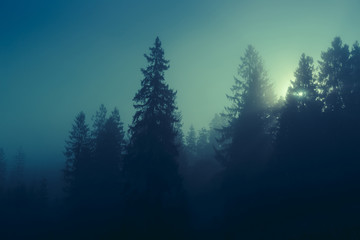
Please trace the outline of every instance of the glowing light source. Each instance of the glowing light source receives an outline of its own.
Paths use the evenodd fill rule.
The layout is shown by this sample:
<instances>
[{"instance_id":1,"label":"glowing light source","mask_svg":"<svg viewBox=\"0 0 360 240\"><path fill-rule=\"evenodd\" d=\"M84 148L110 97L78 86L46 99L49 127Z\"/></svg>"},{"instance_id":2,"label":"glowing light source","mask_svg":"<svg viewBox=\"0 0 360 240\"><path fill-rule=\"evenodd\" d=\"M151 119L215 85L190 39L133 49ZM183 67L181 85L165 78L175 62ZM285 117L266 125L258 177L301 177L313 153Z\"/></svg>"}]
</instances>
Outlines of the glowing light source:
<instances>
[{"instance_id":1,"label":"glowing light source","mask_svg":"<svg viewBox=\"0 0 360 240\"><path fill-rule=\"evenodd\" d=\"M296 96L301 98L305 96L306 94L306 92L302 91L297 92L295 94Z\"/></svg>"}]
</instances>

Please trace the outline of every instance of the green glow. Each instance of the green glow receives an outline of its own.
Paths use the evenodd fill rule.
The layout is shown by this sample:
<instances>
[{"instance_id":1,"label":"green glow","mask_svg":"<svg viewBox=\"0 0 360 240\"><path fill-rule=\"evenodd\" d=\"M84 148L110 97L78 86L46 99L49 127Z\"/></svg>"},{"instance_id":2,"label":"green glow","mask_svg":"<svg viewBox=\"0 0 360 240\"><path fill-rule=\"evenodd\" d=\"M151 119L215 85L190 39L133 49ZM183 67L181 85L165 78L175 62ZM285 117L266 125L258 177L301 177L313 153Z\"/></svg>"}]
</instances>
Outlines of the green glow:
<instances>
[{"instance_id":1,"label":"green glow","mask_svg":"<svg viewBox=\"0 0 360 240\"><path fill-rule=\"evenodd\" d=\"M40 129L52 129L43 132L39 139L56 139L62 145L74 115L81 110L91 116L102 102L110 109L117 105L126 127L130 122L133 114L132 99L140 85L141 75L140 68L145 66L144 54L158 35L162 41L166 58L170 60L170 69L164 74L170 86L178 91L177 103L182 115L184 129L188 129L192 123L196 129L207 126L214 114L221 112L230 104L226 97L237 73L237 67L247 45L252 44L263 58L270 79L278 96L285 96L302 52L312 57L315 63L319 60L321 52L326 50L335 36L340 36L344 42L350 45L359 40L360 4L359 0L327 1L243 0L206 1L179 1L175 3L163 0L126 2L122 1L100 1L88 0L86 6L80 1L68 1L54 2L34 1L21 8L14 2L12 9L0 8L3 29L0 41L0 108L3 112L1 128L0 145L22 145L15 140L33 143L31 136ZM32 125L31 130L21 122L24 118Z\"/></svg>"}]
</instances>

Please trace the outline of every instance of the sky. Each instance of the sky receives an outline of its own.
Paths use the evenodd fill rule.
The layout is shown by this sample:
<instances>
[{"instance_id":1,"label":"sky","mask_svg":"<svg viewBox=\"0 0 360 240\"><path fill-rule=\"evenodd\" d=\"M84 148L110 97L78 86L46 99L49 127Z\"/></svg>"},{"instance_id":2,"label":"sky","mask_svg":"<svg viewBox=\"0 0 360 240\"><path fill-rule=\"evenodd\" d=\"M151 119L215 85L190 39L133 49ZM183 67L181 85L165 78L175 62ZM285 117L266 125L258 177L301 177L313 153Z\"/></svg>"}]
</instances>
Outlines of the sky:
<instances>
[{"instance_id":1,"label":"sky","mask_svg":"<svg viewBox=\"0 0 360 240\"><path fill-rule=\"evenodd\" d=\"M93 0L79 1L1 0L0 5L0 145L11 158L17 149L21 145L29 158L36 159L33 164L44 167L56 160L62 165L64 144L76 114L81 111L85 111L89 125L100 104L105 104L109 111L116 106L126 127L131 123L134 112L132 99L139 88L142 77L140 69L146 66L144 55L158 35L162 42L166 58L170 60L170 68L165 74L166 81L177 93L177 103L182 116L183 129L186 133L191 124L197 129L207 127L214 114L221 112L230 104L226 97L234 80L240 60L248 44L252 44L263 58L270 79L278 96L284 96L302 53L312 56L317 62L322 51L326 50L335 36L339 36L349 45L360 39L360 0L297 1L283 0L210 0L206 1L188 0L177 1L165 0L97 1Z\"/></svg>"}]
</instances>

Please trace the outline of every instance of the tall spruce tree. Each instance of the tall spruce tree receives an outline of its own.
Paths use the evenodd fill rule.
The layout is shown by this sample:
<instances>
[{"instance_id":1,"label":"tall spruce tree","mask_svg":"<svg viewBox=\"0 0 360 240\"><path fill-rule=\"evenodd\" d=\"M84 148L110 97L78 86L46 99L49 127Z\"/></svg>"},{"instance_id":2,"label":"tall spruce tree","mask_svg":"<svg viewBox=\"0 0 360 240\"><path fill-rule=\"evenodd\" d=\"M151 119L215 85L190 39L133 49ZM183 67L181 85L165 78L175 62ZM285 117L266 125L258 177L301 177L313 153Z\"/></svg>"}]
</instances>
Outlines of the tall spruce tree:
<instances>
[{"instance_id":1,"label":"tall spruce tree","mask_svg":"<svg viewBox=\"0 0 360 240\"><path fill-rule=\"evenodd\" d=\"M99 129L95 139L96 145L94 151L94 165L96 173L96 189L98 196L101 200L100 208L105 202L108 207L114 207L120 196L120 171L122 164L125 147L123 124L120 118L119 111L115 108L103 124L100 131Z\"/></svg>"},{"instance_id":2,"label":"tall spruce tree","mask_svg":"<svg viewBox=\"0 0 360 240\"><path fill-rule=\"evenodd\" d=\"M281 111L279 122L279 128L276 139L276 156L280 166L285 172L295 171L304 174L304 168L308 169L309 164L314 164L322 158L319 155L319 146L322 137L320 129L322 128L322 104L319 100L319 95L317 91L317 84L314 72L314 66L312 57L302 54L299 61L298 67L294 73L295 79L291 84L287 92L285 104ZM292 177L298 176L293 172Z\"/></svg>"},{"instance_id":3,"label":"tall spruce tree","mask_svg":"<svg viewBox=\"0 0 360 240\"><path fill-rule=\"evenodd\" d=\"M223 189L225 204L225 228L226 234L232 234L234 238L239 238L247 231L249 224L256 224L250 221L255 218L250 215L246 215L246 209L257 208L253 206L262 199L257 192L264 188L260 180L271 152L272 138L269 124L270 116L270 108L274 100L274 95L261 59L257 51L252 46L248 46L239 66L239 78L235 78L235 83L232 88L232 95L228 96L229 100L233 103L231 107L226 108L227 112L225 115L228 119L228 125L221 129L222 136L219 140L220 149L217 152L217 158L224 164L225 168L223 180Z\"/></svg>"},{"instance_id":4,"label":"tall spruce tree","mask_svg":"<svg viewBox=\"0 0 360 240\"><path fill-rule=\"evenodd\" d=\"M319 80L320 84L320 88L322 95L322 99L324 103L324 110L331 112L335 111L339 111L345 108L347 104L346 97L351 89L348 84L350 79L350 53L348 45L342 43L341 37L336 37L332 42L330 47L326 52L322 52L321 57L322 61L319 61L320 67Z\"/></svg>"},{"instance_id":5,"label":"tall spruce tree","mask_svg":"<svg viewBox=\"0 0 360 240\"><path fill-rule=\"evenodd\" d=\"M193 161L196 156L197 139L196 132L192 124L189 129L188 133L186 137L186 148L189 159L191 161ZM194 162L190 162L192 163Z\"/></svg>"},{"instance_id":6,"label":"tall spruce tree","mask_svg":"<svg viewBox=\"0 0 360 240\"><path fill-rule=\"evenodd\" d=\"M356 104L356 95L352 94L356 91L354 78L352 78L353 59L350 53L348 45L343 43L340 37L335 37L331 44L331 47L321 54L320 69L319 77L320 91L324 105L323 124L323 148L325 149L323 158L326 159L328 164L337 164L331 167L341 172L342 170L347 171L344 167L341 171L339 166L345 162L350 163L354 158L353 153L357 137L355 132L358 124L354 114L357 110L354 104Z\"/></svg>"},{"instance_id":7,"label":"tall spruce tree","mask_svg":"<svg viewBox=\"0 0 360 240\"><path fill-rule=\"evenodd\" d=\"M92 144L92 151L95 152L98 144L99 137L104 131L106 120L107 115L107 111L106 107L102 104L101 104L98 111L96 111L95 116L92 117L93 123L91 134Z\"/></svg>"},{"instance_id":8,"label":"tall spruce tree","mask_svg":"<svg viewBox=\"0 0 360 240\"><path fill-rule=\"evenodd\" d=\"M232 102L231 106L226 108L226 112L224 115L228 120L228 124L220 130L222 136L219 140L220 148L217 152L218 159L226 165L238 165L239 163L254 162L263 158L259 155L266 153L264 148L268 148L268 133L269 125L268 127L269 110L274 101L275 97L261 58L253 46L249 45L247 48L239 66L238 73L240 78L235 78L235 84L231 87L232 95L227 95L228 99Z\"/></svg>"},{"instance_id":9,"label":"tall spruce tree","mask_svg":"<svg viewBox=\"0 0 360 240\"><path fill-rule=\"evenodd\" d=\"M220 148L218 140L219 139L221 138L221 134L219 130L226 126L227 121L226 120L224 117L217 113L216 113L211 121L209 125L209 131L210 131L209 135L209 139L210 143L213 148L218 149Z\"/></svg>"},{"instance_id":10,"label":"tall spruce tree","mask_svg":"<svg viewBox=\"0 0 360 240\"><path fill-rule=\"evenodd\" d=\"M125 149L125 145L123 125L121 121L119 112L116 108L113 110L108 118L106 118L106 109L104 105L101 105L99 110L96 114L93 125L94 127L92 135L94 162L97 173L97 175L102 179L98 179L102 182L111 182L115 183L119 175L121 162L124 154Z\"/></svg>"},{"instance_id":11,"label":"tall spruce tree","mask_svg":"<svg viewBox=\"0 0 360 240\"><path fill-rule=\"evenodd\" d=\"M85 114L81 111L76 117L74 123L70 132L69 138L66 142L65 150L64 154L66 158L65 167L63 171L65 183L65 187L64 189L72 203L76 205L86 205L90 198L89 197L91 194L90 188L91 170L91 153L90 134L88 126L85 121Z\"/></svg>"},{"instance_id":12,"label":"tall spruce tree","mask_svg":"<svg viewBox=\"0 0 360 240\"><path fill-rule=\"evenodd\" d=\"M357 115L360 115L360 47L358 42L354 42L351 52L350 62L351 72L351 79L349 82L348 87L349 89L348 106L351 110L357 112Z\"/></svg>"},{"instance_id":13,"label":"tall spruce tree","mask_svg":"<svg viewBox=\"0 0 360 240\"><path fill-rule=\"evenodd\" d=\"M196 143L197 149L197 154L199 158L204 159L208 159L210 156L212 148L211 147L209 140L209 132L207 129L203 128L202 127L199 131L198 135L197 144Z\"/></svg>"},{"instance_id":14,"label":"tall spruce tree","mask_svg":"<svg viewBox=\"0 0 360 240\"><path fill-rule=\"evenodd\" d=\"M288 90L286 98L286 104L290 107L294 107L298 112L305 111L305 109L310 109L316 107L318 95L317 90L317 85L316 80L314 74L314 67L312 58L303 54L302 54L299 61L298 67L294 74L295 78L295 81L291 81L291 85Z\"/></svg>"},{"instance_id":15,"label":"tall spruce tree","mask_svg":"<svg viewBox=\"0 0 360 240\"><path fill-rule=\"evenodd\" d=\"M178 151L176 143L178 130L177 127L180 119L175 102L176 92L169 88L165 81L164 73L169 67L169 61L164 59L164 51L161 46L160 38L156 38L154 46L150 48L150 55L144 55L148 63L147 67L141 70L144 77L141 83L141 87L134 97L134 106L136 110L130 130L131 135L125 169L129 183L131 200L134 207L131 214L138 227L142 224L147 226L143 233L150 231L149 234L164 234L168 229L173 229L177 225L166 220L171 214L179 210L177 204L180 200L179 194L181 191L181 181L178 171L178 166L177 159ZM173 215L171 219L177 219ZM128 218L129 223L132 221Z\"/></svg>"},{"instance_id":16,"label":"tall spruce tree","mask_svg":"<svg viewBox=\"0 0 360 240\"><path fill-rule=\"evenodd\" d=\"M351 54L350 62L351 68L351 80L349 83L349 96L347 97L348 101L347 108L350 113L353 130L352 128L353 137L351 145L358 149L358 153L360 153L360 149L354 145L357 143L356 139L360 134L360 123L359 125L360 119L360 47L358 42L355 42L352 49Z\"/></svg>"}]
</instances>

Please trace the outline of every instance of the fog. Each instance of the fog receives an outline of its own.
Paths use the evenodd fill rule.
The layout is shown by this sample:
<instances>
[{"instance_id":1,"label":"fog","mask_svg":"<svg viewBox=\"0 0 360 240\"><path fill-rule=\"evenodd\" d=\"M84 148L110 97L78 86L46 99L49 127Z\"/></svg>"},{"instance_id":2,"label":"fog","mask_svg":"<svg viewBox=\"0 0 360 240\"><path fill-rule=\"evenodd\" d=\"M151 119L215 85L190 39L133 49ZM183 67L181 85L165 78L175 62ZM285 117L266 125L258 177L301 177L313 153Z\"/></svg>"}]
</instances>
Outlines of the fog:
<instances>
[{"instance_id":1,"label":"fog","mask_svg":"<svg viewBox=\"0 0 360 240\"><path fill-rule=\"evenodd\" d=\"M0 7L0 148L4 152L6 167L4 192L2 205L7 203L6 191L10 192L15 181L11 174L16 171L19 152L23 153L23 182L28 194L46 177L52 214L67 208L70 217L73 213L66 202L69 192L64 191L64 171L66 164L66 145L76 117L83 111L92 143L89 159L108 158L111 151L107 147L96 149L94 141L115 142L95 134L96 114L102 103L107 109L106 121L114 120L123 130L123 142L116 138L122 150L118 157L121 171L128 168L121 166L138 154L137 150L151 146L138 143L136 128L136 93L143 88L144 71L150 62L143 56L150 53L159 36L165 60L169 60L169 68L164 69L164 81L176 94L174 101L179 122L170 117L176 126L176 160L178 170L189 206L190 224L195 236L201 236L218 221L220 225L216 236L220 238L235 238L234 230L221 225L233 220L222 207L243 193L229 194L231 187L242 181L237 178L232 182L233 175L250 174L252 183L255 189L263 189L261 179L272 179L277 171L291 172L296 167L279 162L293 158L284 149L288 146L284 142L292 140L297 144L295 132L282 133L282 119L307 119L286 112L286 106L293 104L291 96L309 97L307 92L292 92L304 87L290 84L297 79L300 58L303 53L312 58L312 70L317 97L311 100L322 106L305 113L322 123L311 127L328 131L336 121L342 128L332 136L322 135L314 130L301 140L308 142L311 135L319 141L313 144L325 144L323 139L352 139L359 127L355 124L358 114L349 99L357 99L357 59L355 42L359 39L360 3L354 0L338 1L232 1L167 1L163 0L149 1L36 1L1 1ZM263 93L266 98L249 108L265 114L269 120L266 124L266 138L251 128L236 131L235 117L243 114L245 107L232 102L234 79L243 79L240 66L249 50L252 45L261 60L261 72L271 93ZM347 113L326 114L333 101L331 77L326 75L326 56L322 54L333 47L337 37L341 38L340 46L348 49L349 75L338 78L346 85L352 78L354 91L342 93L341 101ZM262 156L250 152L231 152L254 137ZM246 167L226 164L228 157L230 162L234 159L256 159ZM348 141L338 148L348 151L351 159L358 156ZM345 180L332 173L337 164L329 166L330 178L340 182ZM115 211L122 212L127 200L116 195L115 199L121 202ZM114 225L131 218L125 213L122 218L110 222L112 232ZM52 221L62 223L66 216L52 217ZM115 115L110 115L115 107L119 110L120 122ZM353 130L346 129L345 122L354 123ZM238 146L224 147L239 138ZM270 169L258 178L258 169ZM215 197L206 205L201 204L207 197ZM245 125L252 121L250 117L239 121ZM341 144L335 140L323 149ZM135 174L137 168L131 165L129 172ZM192 126L195 134L193 140L189 136ZM201 136L206 137L205 145L201 147ZM133 181L131 177L123 177L121 181ZM306 151L320 154L310 147ZM233 167L247 170L229 171ZM141 202L145 210L151 205ZM172 146L162 147L172 152ZM224 195L224 199L217 199L217 195ZM299 104L310 105L298 99ZM235 106L238 110L228 113ZM119 189L127 187L119 183ZM340 158L345 158L339 153L335 153ZM330 158L329 154L319 159ZM137 225L126 226L136 229ZM188 141L193 141L193 149ZM134 216L141 217L139 211ZM301 155L294 151L292 155Z\"/></svg>"}]
</instances>

